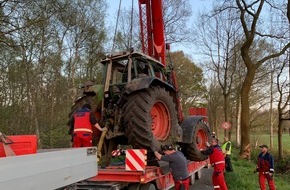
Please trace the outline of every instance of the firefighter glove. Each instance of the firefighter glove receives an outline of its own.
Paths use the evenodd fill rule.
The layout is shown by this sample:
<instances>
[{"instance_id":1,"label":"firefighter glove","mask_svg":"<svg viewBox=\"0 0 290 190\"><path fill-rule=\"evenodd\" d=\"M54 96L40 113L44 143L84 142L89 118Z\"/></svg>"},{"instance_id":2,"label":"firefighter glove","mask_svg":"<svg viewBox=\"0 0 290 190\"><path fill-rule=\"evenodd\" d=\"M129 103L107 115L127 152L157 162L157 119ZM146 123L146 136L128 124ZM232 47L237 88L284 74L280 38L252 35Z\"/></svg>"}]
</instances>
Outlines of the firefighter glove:
<instances>
[{"instance_id":1,"label":"firefighter glove","mask_svg":"<svg viewBox=\"0 0 290 190\"><path fill-rule=\"evenodd\" d=\"M208 142L205 143L207 147L210 147L210 143Z\"/></svg>"}]
</instances>

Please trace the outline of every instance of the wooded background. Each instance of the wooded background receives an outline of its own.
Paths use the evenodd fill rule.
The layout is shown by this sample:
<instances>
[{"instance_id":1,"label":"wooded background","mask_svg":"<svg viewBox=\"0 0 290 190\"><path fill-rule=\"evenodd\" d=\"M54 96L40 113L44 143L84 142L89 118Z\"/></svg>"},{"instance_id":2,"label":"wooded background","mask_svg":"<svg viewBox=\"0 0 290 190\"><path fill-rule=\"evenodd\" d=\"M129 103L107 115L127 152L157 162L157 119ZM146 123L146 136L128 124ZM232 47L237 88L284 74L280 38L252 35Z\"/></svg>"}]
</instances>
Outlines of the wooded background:
<instances>
[{"instance_id":1,"label":"wooded background","mask_svg":"<svg viewBox=\"0 0 290 190\"><path fill-rule=\"evenodd\" d=\"M236 143L242 150L247 144L252 143L250 133L259 132L267 133L271 137L278 135L280 154L279 158L283 160L282 132L290 128L287 118L290 110L289 99L289 79L290 75L289 68L290 27L287 15L288 4L287 0L266 0L248 1L243 0L227 1L214 1L208 11L192 19L192 12L190 0L164 0L164 11L166 42L173 46L178 44L193 48L191 53L200 55L202 61L194 62L193 56L180 50L168 54L168 58L174 65L177 75L184 112L188 114L189 107L207 107L210 125L213 131L221 132L221 123L226 121L231 123L231 130L222 132L227 136L233 136ZM76 92L81 83L88 80L100 81L102 72L99 64L100 60L113 51L124 51L132 47L140 49L138 12L130 7L116 12L113 20L108 18L108 4L105 0L3 0L0 3L0 105L0 131L8 135L21 134L38 134L40 148L68 147L70 138L66 124L69 111L76 96ZM273 146L273 138L270 138L269 146Z\"/></svg>"}]
</instances>

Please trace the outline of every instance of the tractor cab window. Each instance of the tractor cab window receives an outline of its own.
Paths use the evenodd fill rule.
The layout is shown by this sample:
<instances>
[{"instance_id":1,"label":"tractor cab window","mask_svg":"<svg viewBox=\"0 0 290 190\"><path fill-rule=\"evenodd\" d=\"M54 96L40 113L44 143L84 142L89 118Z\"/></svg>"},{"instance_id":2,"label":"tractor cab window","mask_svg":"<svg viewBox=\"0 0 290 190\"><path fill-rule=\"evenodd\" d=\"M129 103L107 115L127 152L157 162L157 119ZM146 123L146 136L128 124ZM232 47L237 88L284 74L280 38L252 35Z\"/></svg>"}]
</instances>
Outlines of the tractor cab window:
<instances>
[{"instance_id":1,"label":"tractor cab window","mask_svg":"<svg viewBox=\"0 0 290 190\"><path fill-rule=\"evenodd\" d=\"M151 72L150 65L147 61L140 59L136 59L134 62L135 72L135 76L137 76L137 78L149 76L152 76Z\"/></svg>"},{"instance_id":2,"label":"tractor cab window","mask_svg":"<svg viewBox=\"0 0 290 190\"><path fill-rule=\"evenodd\" d=\"M122 83L123 73L123 71L124 73L123 68L114 68L112 71L111 85L112 84L117 84Z\"/></svg>"},{"instance_id":3,"label":"tractor cab window","mask_svg":"<svg viewBox=\"0 0 290 190\"><path fill-rule=\"evenodd\" d=\"M111 85L120 84L124 82L124 77L127 76L126 68L127 66L128 60L123 60L114 62L113 63L111 75L110 85L111 83Z\"/></svg>"},{"instance_id":4,"label":"tractor cab window","mask_svg":"<svg viewBox=\"0 0 290 190\"><path fill-rule=\"evenodd\" d=\"M155 67L154 69L154 73L155 77L159 78L159 79L164 81L165 78L161 68Z\"/></svg>"}]
</instances>

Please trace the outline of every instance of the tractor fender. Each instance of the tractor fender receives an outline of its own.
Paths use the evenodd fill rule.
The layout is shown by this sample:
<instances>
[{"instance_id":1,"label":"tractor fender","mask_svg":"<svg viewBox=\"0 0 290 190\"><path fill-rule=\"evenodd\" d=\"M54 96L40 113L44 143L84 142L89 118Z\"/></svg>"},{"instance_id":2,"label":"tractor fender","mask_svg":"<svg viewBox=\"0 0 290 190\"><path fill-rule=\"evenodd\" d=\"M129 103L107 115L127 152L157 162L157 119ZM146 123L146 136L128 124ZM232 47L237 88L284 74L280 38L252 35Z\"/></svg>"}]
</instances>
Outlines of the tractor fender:
<instances>
[{"instance_id":1,"label":"tractor fender","mask_svg":"<svg viewBox=\"0 0 290 190\"><path fill-rule=\"evenodd\" d=\"M188 143L188 144L192 143L194 131L198 122L203 122L203 119L206 117L204 116L190 116L186 118L185 118L181 124L181 126L183 134L183 142L181 143Z\"/></svg>"},{"instance_id":2,"label":"tractor fender","mask_svg":"<svg viewBox=\"0 0 290 190\"><path fill-rule=\"evenodd\" d=\"M147 76L149 77L144 77L136 79L134 79L125 85L125 93L130 94L133 92L141 90L146 89L153 85L155 86L159 86L164 87L166 90L173 91L171 90L175 91L174 87L170 85L170 84L163 81L155 77L153 77Z\"/></svg>"}]
</instances>

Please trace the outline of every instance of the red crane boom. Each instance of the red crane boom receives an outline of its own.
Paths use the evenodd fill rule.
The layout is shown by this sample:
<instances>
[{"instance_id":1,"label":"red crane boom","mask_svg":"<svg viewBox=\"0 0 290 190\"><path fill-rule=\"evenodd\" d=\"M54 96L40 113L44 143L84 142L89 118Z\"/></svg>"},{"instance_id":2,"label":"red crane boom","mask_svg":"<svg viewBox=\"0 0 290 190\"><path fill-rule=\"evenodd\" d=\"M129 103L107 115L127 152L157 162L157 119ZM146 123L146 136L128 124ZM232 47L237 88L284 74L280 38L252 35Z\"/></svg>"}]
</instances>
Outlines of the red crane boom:
<instances>
[{"instance_id":1,"label":"red crane boom","mask_svg":"<svg viewBox=\"0 0 290 190\"><path fill-rule=\"evenodd\" d=\"M162 0L139 0L140 25L141 29L141 37L142 49L143 53L155 58L155 59L160 61L165 67L166 65L165 48L165 43L164 26L162 8Z\"/></svg>"},{"instance_id":2,"label":"red crane boom","mask_svg":"<svg viewBox=\"0 0 290 190\"><path fill-rule=\"evenodd\" d=\"M139 0L140 27L141 33L142 52L152 57L161 62L166 69L166 57L165 53L166 49L165 36L164 26L163 13L162 4L162 0ZM176 96L176 100L178 104L178 114L181 121L182 121L184 117L182 113L182 107L181 109L180 99ZM175 72L172 72L171 75L173 85L178 93L178 87Z\"/></svg>"}]
</instances>

